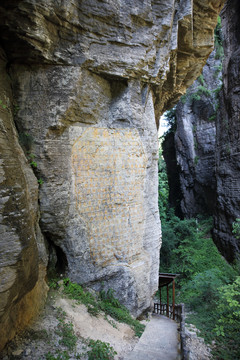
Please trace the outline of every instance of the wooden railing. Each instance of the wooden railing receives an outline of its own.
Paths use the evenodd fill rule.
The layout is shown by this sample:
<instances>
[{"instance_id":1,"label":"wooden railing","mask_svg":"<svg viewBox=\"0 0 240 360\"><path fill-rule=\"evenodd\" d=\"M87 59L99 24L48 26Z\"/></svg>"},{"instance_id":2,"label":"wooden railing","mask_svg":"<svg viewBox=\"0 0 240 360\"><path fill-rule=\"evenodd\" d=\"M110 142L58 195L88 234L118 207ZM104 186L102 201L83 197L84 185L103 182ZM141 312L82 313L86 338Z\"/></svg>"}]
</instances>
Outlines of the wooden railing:
<instances>
[{"instance_id":1,"label":"wooden railing","mask_svg":"<svg viewBox=\"0 0 240 360\"><path fill-rule=\"evenodd\" d=\"M173 306L174 305L169 305L167 308L167 304L154 303L154 310L153 312L157 314L164 315L178 322L182 321L181 320L182 306L182 304Z\"/></svg>"}]
</instances>

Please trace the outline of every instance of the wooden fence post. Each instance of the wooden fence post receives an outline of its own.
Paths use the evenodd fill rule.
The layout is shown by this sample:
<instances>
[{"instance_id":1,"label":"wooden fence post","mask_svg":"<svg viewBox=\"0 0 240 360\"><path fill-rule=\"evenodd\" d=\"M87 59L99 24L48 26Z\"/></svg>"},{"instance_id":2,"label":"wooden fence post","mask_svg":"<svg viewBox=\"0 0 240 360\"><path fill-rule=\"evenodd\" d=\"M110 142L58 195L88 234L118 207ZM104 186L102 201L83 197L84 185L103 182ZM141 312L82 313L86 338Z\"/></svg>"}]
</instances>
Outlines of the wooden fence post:
<instances>
[{"instance_id":1,"label":"wooden fence post","mask_svg":"<svg viewBox=\"0 0 240 360\"><path fill-rule=\"evenodd\" d=\"M169 316L169 289L167 284L167 305L166 314L168 318Z\"/></svg>"},{"instance_id":2,"label":"wooden fence post","mask_svg":"<svg viewBox=\"0 0 240 360\"><path fill-rule=\"evenodd\" d=\"M172 289L172 296L173 310L173 320L175 320L175 281L173 278Z\"/></svg>"}]
</instances>

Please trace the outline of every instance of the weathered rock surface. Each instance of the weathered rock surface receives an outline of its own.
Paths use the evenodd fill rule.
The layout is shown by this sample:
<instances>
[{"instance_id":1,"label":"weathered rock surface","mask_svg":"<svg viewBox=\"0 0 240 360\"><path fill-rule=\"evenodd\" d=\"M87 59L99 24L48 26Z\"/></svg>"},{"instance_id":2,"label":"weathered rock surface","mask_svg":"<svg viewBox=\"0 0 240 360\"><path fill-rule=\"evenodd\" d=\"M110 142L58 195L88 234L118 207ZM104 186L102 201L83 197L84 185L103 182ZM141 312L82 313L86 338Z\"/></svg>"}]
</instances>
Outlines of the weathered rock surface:
<instances>
[{"instance_id":1,"label":"weathered rock surface","mask_svg":"<svg viewBox=\"0 0 240 360\"><path fill-rule=\"evenodd\" d=\"M4 53L1 48L0 53L0 66L1 72L0 95L1 102L0 109L0 125L1 129L0 144L0 238L1 242L0 263L0 349L3 347L7 340L13 336L15 332L25 326L29 321L38 312L40 304L44 302L47 287L44 283L44 266L47 260L44 250L42 237L38 223L38 186L37 181L30 167L18 142L17 132L14 125L13 118L12 94L9 79L5 69L6 65L6 58Z\"/></svg>"},{"instance_id":2,"label":"weathered rock surface","mask_svg":"<svg viewBox=\"0 0 240 360\"><path fill-rule=\"evenodd\" d=\"M34 0L12 1L2 0L0 6L0 38L7 57L7 68L11 77L14 101L19 109L14 118L20 135L33 139L28 149L37 165L35 176L43 183L39 190L40 220L41 230L45 238L55 249L58 267L68 272L72 280L87 284L99 289L101 281L105 281L105 286L114 288L118 297L137 315L150 306L151 297L157 289L160 239L160 224L157 202L157 162L158 146L156 121L163 110L173 104L199 74L212 46L212 37L217 14L222 6L223 0L141 1L82 1ZM19 277L18 286L30 291L37 282L38 253L37 248L43 249L41 233L38 228L37 183L18 144L13 146L8 162L19 156L22 160L16 160L14 175L20 180L16 181L9 172L6 182L7 190L14 196L19 193L15 187L20 181L25 183L19 188L26 205L18 206L18 200L14 197L12 203L13 211L9 206L5 221L13 224L11 212L22 210L18 225L18 231L23 232L24 252L29 253L27 266L22 252L17 258L16 264L20 263L27 275ZM6 233L1 240L5 244L10 243L10 235ZM18 250L18 238L11 248ZM4 292L13 286L9 281ZM24 223L25 212L29 224ZM19 295L13 300L18 303ZM10 306L7 300L5 308Z\"/></svg>"},{"instance_id":3,"label":"weathered rock surface","mask_svg":"<svg viewBox=\"0 0 240 360\"><path fill-rule=\"evenodd\" d=\"M63 67L48 67L40 70L18 65L12 72L19 105L21 109L18 114L17 123L24 133L29 133L34 140L32 150L36 157L38 175L44 182L40 190L41 228L46 238L55 244L66 257L66 269L72 280L87 284L99 289L102 281L106 281L106 286L115 289L116 293L132 311L139 313L150 306L151 295L156 291L158 272L160 237L160 223L157 202L157 161L158 157L157 134L152 96L150 92L144 100L140 82L136 80L122 81L108 80L78 67ZM37 90L26 93L24 89L37 85ZM45 107L40 107L40 103L44 103Z\"/></svg>"},{"instance_id":4,"label":"weathered rock surface","mask_svg":"<svg viewBox=\"0 0 240 360\"><path fill-rule=\"evenodd\" d=\"M238 30L240 21L240 5L238 1L235 0L227 2L223 9L222 21L224 42L224 53L225 55L223 63L223 89L220 100L220 110L217 117L216 167L217 189L217 204L215 217L214 240L222 254L230 261L239 258L240 248L240 242L232 235L232 223L238 218L240 218L240 199L239 195L240 185L240 143L239 139L240 135L240 105L239 101L240 95L240 59L239 55L240 47L240 39Z\"/></svg>"},{"instance_id":5,"label":"weathered rock surface","mask_svg":"<svg viewBox=\"0 0 240 360\"><path fill-rule=\"evenodd\" d=\"M219 106L219 91L222 85L221 59L216 59L216 52L213 51L203 69L201 77L188 89L187 93L179 102L176 107L176 131L167 135L163 144L165 161L167 165L170 188L170 201L171 205L177 208L177 213L190 218L200 214L213 214L214 209L216 192L215 169L215 149L216 127L215 122L217 110ZM172 166L175 161L176 166Z\"/></svg>"}]
</instances>

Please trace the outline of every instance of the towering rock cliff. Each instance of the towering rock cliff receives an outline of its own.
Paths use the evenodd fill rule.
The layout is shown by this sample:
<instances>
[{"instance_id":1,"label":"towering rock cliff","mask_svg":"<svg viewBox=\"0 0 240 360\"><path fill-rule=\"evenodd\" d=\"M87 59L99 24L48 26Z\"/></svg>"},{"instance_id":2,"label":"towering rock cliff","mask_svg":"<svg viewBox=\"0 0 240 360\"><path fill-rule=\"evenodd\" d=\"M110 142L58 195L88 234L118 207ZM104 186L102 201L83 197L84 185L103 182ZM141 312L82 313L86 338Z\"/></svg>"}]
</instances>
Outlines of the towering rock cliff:
<instances>
[{"instance_id":1,"label":"towering rock cliff","mask_svg":"<svg viewBox=\"0 0 240 360\"><path fill-rule=\"evenodd\" d=\"M240 133L240 68L240 35L239 31L240 17L240 4L238 0L228 1L223 9L222 16L223 36L224 40L223 83L223 91L221 92L220 105L221 111L218 112L217 121L216 161L217 197L217 201L215 217L214 240L222 253L230 262L239 257L240 249L240 242L232 235L232 223L238 218L240 218L240 197L239 193L240 185L240 139L239 141Z\"/></svg>"},{"instance_id":2,"label":"towering rock cliff","mask_svg":"<svg viewBox=\"0 0 240 360\"><path fill-rule=\"evenodd\" d=\"M216 17L224 1L218 0L183 0L179 1L153 0L127 2L123 0L115 1L93 0L89 1L3 0L0 5L1 83L1 198L1 251L0 318L0 349L11 338L23 318L28 321L36 307L27 305L44 297L44 268L46 264L46 247L50 247L57 267L73 280L99 289L101 283L116 290L116 294L136 316L147 309L158 284L160 225L157 202L157 159L158 155L157 122L161 112L172 105L199 74L211 50Z\"/></svg>"},{"instance_id":3,"label":"towering rock cliff","mask_svg":"<svg viewBox=\"0 0 240 360\"><path fill-rule=\"evenodd\" d=\"M180 200L180 212L187 217L195 216L200 213L207 213L214 214L214 240L219 249L229 262L239 259L240 249L239 239L232 234L232 225L240 216L239 188L240 190L239 145L240 128L239 121L240 112L239 101L240 96L239 67L240 38L238 29L240 21L240 4L236 1L227 1L221 14L222 22L222 33L224 53L222 72L220 72L220 62L215 60L213 52L203 70L203 75L188 91L184 101L180 101L176 108L177 129L175 134L167 135L164 146L164 155L168 164L175 162L176 166L174 171L168 166L170 179L176 186L170 186L171 203L176 206ZM218 76L222 73L223 77L223 86L221 91L221 80ZM169 143L174 143L175 150L169 149Z\"/></svg>"},{"instance_id":4,"label":"towering rock cliff","mask_svg":"<svg viewBox=\"0 0 240 360\"><path fill-rule=\"evenodd\" d=\"M215 204L216 190L215 167L216 114L219 108L219 94L222 84L222 58L219 58L218 51L214 50L211 54L206 64L203 69L202 74L187 91L187 92L178 103L174 111L176 124L176 130L169 133L165 138L163 145L165 160L167 164L170 193L170 205L176 208L177 214L189 218L193 217L199 214L213 214ZM175 163L175 168L171 165Z\"/></svg>"}]
</instances>

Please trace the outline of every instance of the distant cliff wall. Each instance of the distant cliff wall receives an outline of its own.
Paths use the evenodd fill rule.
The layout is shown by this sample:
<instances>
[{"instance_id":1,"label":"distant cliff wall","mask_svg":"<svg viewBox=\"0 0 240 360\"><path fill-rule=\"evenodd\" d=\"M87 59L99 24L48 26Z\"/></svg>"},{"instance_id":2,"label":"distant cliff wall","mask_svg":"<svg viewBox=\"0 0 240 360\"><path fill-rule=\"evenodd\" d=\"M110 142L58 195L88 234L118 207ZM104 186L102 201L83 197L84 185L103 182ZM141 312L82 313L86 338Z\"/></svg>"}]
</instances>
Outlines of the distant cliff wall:
<instances>
[{"instance_id":1,"label":"distant cliff wall","mask_svg":"<svg viewBox=\"0 0 240 360\"><path fill-rule=\"evenodd\" d=\"M190 218L200 214L213 214L216 198L215 159L216 124L215 125L217 111L219 110L219 94L222 84L222 59L218 58L216 51L213 51L203 69L202 74L187 91L187 92L178 103L175 110L176 131L167 135L163 144L164 154L165 160L168 165L168 175L170 183L170 199L171 206L175 207L179 215ZM171 186L172 181L179 186ZM175 162L175 167L171 166Z\"/></svg>"},{"instance_id":2,"label":"distant cliff wall","mask_svg":"<svg viewBox=\"0 0 240 360\"><path fill-rule=\"evenodd\" d=\"M6 78L3 85L3 104L7 103L7 109L1 109L3 139L13 139L7 144L3 143L2 162L7 197L3 197L3 218L1 242L6 249L0 264L1 271L6 275L0 289L1 297L1 347L14 333L14 317L22 316L28 319L32 316L31 307L26 311L17 309L17 305L36 285L38 280L44 285L44 275L38 271L41 264L46 268L46 252L50 246L55 265L73 280L99 289L103 281L105 288L113 288L121 301L136 315L148 308L158 285L159 253L161 232L157 201L158 193L157 161L158 155L157 122L162 111L174 104L198 75L211 50L216 19L223 2L218 0L146 1L85 1L32 0L14 1L2 0L0 6L0 38L5 57L2 67L2 72ZM9 257L10 249L13 254L12 274L6 271L4 259ZM14 212L17 212L16 236L14 236ZM9 224L11 231L5 231L5 223ZM24 151L19 146L18 137ZM7 201L12 203L6 208Z\"/></svg>"}]
</instances>

